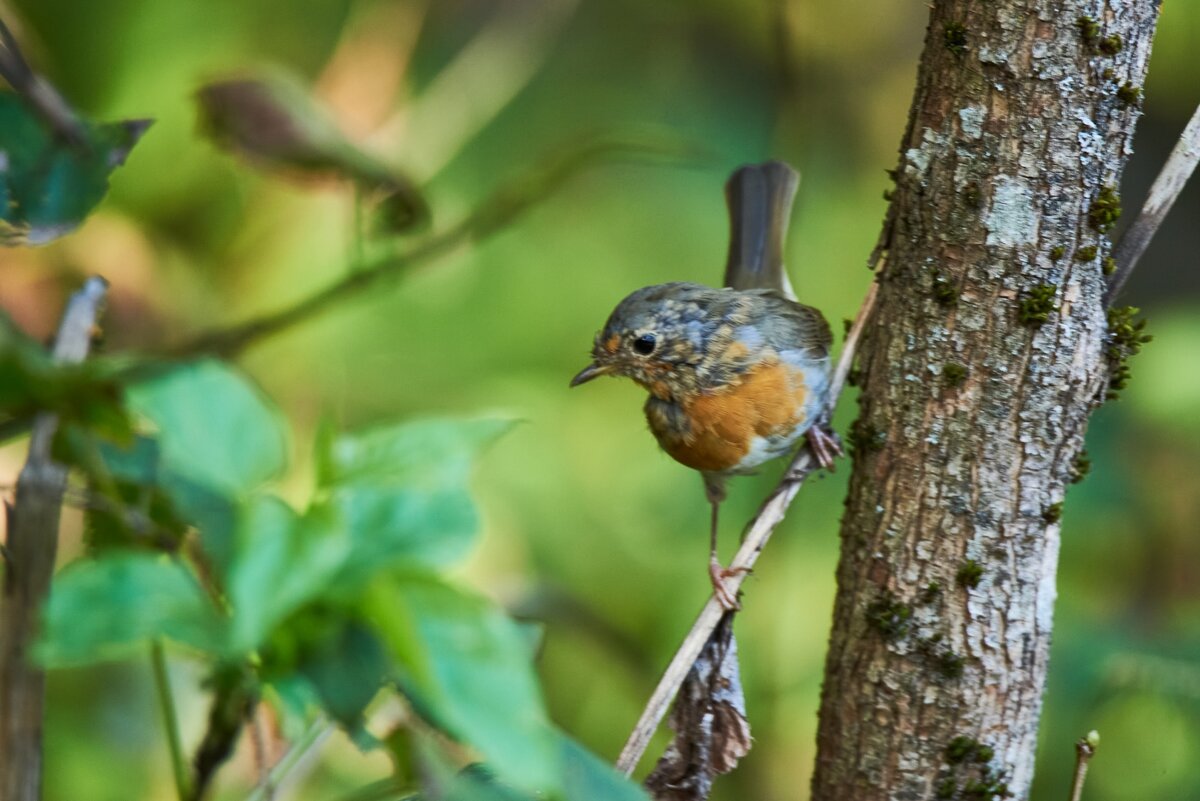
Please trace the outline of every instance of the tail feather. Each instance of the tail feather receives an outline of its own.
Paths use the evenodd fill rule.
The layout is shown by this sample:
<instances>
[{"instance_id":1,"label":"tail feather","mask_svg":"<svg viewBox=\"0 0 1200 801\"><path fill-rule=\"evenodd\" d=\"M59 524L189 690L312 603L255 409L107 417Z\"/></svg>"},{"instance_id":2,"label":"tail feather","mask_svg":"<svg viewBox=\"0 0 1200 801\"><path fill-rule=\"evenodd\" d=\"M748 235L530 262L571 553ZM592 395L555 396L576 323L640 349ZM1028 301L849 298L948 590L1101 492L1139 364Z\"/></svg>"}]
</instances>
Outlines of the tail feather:
<instances>
[{"instance_id":1,"label":"tail feather","mask_svg":"<svg viewBox=\"0 0 1200 801\"><path fill-rule=\"evenodd\" d=\"M781 161L772 161L757 165L742 166L732 174L726 185L726 196L731 225L731 237L725 275L725 285L737 289L773 289L794 300L795 296L783 265L783 248L793 202L799 183L799 173Z\"/></svg>"}]
</instances>

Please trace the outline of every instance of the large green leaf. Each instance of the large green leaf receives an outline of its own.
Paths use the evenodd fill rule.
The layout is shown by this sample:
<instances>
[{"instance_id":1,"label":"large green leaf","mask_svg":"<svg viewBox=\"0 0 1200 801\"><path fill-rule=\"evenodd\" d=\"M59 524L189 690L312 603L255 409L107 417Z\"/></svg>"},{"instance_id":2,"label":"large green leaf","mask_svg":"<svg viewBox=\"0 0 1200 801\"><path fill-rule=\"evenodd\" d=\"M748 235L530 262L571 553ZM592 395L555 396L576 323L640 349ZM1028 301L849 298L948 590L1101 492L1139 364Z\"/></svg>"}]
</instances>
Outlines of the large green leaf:
<instances>
[{"instance_id":1,"label":"large green leaf","mask_svg":"<svg viewBox=\"0 0 1200 801\"><path fill-rule=\"evenodd\" d=\"M565 734L560 734L559 739L563 755L563 798L568 800L583 799L590 801L647 801L648 797L640 786L633 783L621 775L608 764L596 756Z\"/></svg>"},{"instance_id":2,"label":"large green leaf","mask_svg":"<svg viewBox=\"0 0 1200 801\"><path fill-rule=\"evenodd\" d=\"M359 583L382 568L400 566L413 569L445 567L463 558L474 543L478 522L472 498L463 486L450 486L422 491L399 487L352 486L336 489L322 508L328 509L348 534L351 548L339 579L346 583Z\"/></svg>"},{"instance_id":3,"label":"large green leaf","mask_svg":"<svg viewBox=\"0 0 1200 801\"><path fill-rule=\"evenodd\" d=\"M22 100L12 93L0 93L0 242L7 244L45 244L76 228L107 192L109 174L123 163L131 149L149 125L149 121L139 120L100 124L82 121L84 141L72 144L51 131Z\"/></svg>"},{"instance_id":4,"label":"large green leaf","mask_svg":"<svg viewBox=\"0 0 1200 801\"><path fill-rule=\"evenodd\" d=\"M209 360L180 366L163 375L131 387L128 393L129 404L156 425L165 469L216 490L235 495L252 489L281 472L286 463L286 432L277 411L244 377L220 362Z\"/></svg>"},{"instance_id":5,"label":"large green leaf","mask_svg":"<svg viewBox=\"0 0 1200 801\"><path fill-rule=\"evenodd\" d=\"M432 577L408 576L374 581L364 606L398 667L400 684L418 709L450 734L477 748L501 778L521 788L557 793L561 785L562 750L546 716L525 638L514 622L493 605L480 598L463 593Z\"/></svg>"},{"instance_id":6,"label":"large green leaf","mask_svg":"<svg viewBox=\"0 0 1200 801\"><path fill-rule=\"evenodd\" d=\"M319 481L324 491L316 508L325 509L346 530L352 547L339 582L354 586L382 567L398 565L411 569L443 567L463 558L473 543L479 523L467 487L470 471L479 450L512 426L511 421L434 419L389 426L318 442L317 453Z\"/></svg>"},{"instance_id":7,"label":"large green leaf","mask_svg":"<svg viewBox=\"0 0 1200 801\"><path fill-rule=\"evenodd\" d=\"M332 579L345 563L347 540L320 514L311 514L301 518L279 499L266 495L253 498L242 511L238 524L237 553L230 569L227 588L233 613L229 650L233 654L249 652L262 644L274 628L295 612L327 592Z\"/></svg>"},{"instance_id":8,"label":"large green leaf","mask_svg":"<svg viewBox=\"0 0 1200 801\"><path fill-rule=\"evenodd\" d=\"M435 418L375 428L318 442L317 456L318 480L321 487L354 483L399 484L412 487L437 486L459 482L467 476L479 451L513 427L515 421L489 418L470 420Z\"/></svg>"},{"instance_id":9,"label":"large green leaf","mask_svg":"<svg viewBox=\"0 0 1200 801\"><path fill-rule=\"evenodd\" d=\"M38 659L49 665L70 665L123 657L151 638L165 637L204 651L215 651L219 644L223 622L196 579L183 564L168 556L138 554L116 554L95 560L82 560L67 567L56 577L44 611L41 639L37 647Z\"/></svg>"}]
</instances>

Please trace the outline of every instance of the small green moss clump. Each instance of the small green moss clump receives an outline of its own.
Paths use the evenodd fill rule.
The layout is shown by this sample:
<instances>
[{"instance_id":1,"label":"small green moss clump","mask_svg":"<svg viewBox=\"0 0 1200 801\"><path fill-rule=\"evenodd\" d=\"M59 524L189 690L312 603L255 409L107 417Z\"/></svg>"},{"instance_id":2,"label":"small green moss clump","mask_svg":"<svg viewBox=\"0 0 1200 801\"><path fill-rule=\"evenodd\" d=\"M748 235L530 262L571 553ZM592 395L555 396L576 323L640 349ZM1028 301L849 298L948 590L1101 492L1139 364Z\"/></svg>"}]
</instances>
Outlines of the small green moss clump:
<instances>
[{"instance_id":1,"label":"small green moss clump","mask_svg":"<svg viewBox=\"0 0 1200 801\"><path fill-rule=\"evenodd\" d=\"M887 641L894 641L904 636L908 631L911 624L912 610L911 606L902 603L890 592L884 591L876 600L869 604L866 610L866 618L868 625L881 634Z\"/></svg>"},{"instance_id":2,"label":"small green moss clump","mask_svg":"<svg viewBox=\"0 0 1200 801\"><path fill-rule=\"evenodd\" d=\"M979 208L981 204L981 192L978 183L972 182L965 187L963 193L963 201L966 206L972 208Z\"/></svg>"},{"instance_id":3,"label":"small green moss clump","mask_svg":"<svg viewBox=\"0 0 1200 801\"><path fill-rule=\"evenodd\" d=\"M960 735L951 740L947 746L945 751L946 761L951 764L960 764L972 758L975 754L980 745L980 743L972 738Z\"/></svg>"},{"instance_id":4,"label":"small green moss clump","mask_svg":"<svg viewBox=\"0 0 1200 801\"><path fill-rule=\"evenodd\" d=\"M1111 81L1115 79L1115 71L1110 67L1104 69L1101 74L1102 78L1107 81Z\"/></svg>"},{"instance_id":5,"label":"small green moss clump","mask_svg":"<svg viewBox=\"0 0 1200 801\"><path fill-rule=\"evenodd\" d=\"M848 447L852 456L881 450L886 442L886 432L880 430L866 421L859 419L854 422L848 431L847 438Z\"/></svg>"},{"instance_id":6,"label":"small green moss clump","mask_svg":"<svg viewBox=\"0 0 1200 801\"><path fill-rule=\"evenodd\" d=\"M922 591L920 598L921 602L927 604L933 603L941 594L942 588L939 582L934 581L929 583Z\"/></svg>"},{"instance_id":7,"label":"small green moss clump","mask_svg":"<svg viewBox=\"0 0 1200 801\"><path fill-rule=\"evenodd\" d=\"M964 383L967 373L967 368L961 364L953 363L943 365L941 373L946 385L950 387L959 387Z\"/></svg>"},{"instance_id":8,"label":"small green moss clump","mask_svg":"<svg viewBox=\"0 0 1200 801\"><path fill-rule=\"evenodd\" d=\"M959 568L956 574L956 581L960 586L968 589L972 589L978 586L981 580L983 573L983 569L981 565L974 560L966 560Z\"/></svg>"},{"instance_id":9,"label":"small green moss clump","mask_svg":"<svg viewBox=\"0 0 1200 801\"><path fill-rule=\"evenodd\" d=\"M1122 50L1123 44L1121 37L1117 34L1111 34L1099 40L1098 48L1101 53L1108 56L1114 56Z\"/></svg>"},{"instance_id":10,"label":"small green moss clump","mask_svg":"<svg viewBox=\"0 0 1200 801\"><path fill-rule=\"evenodd\" d=\"M1111 186L1103 186L1089 209L1088 219L1092 228L1102 233L1109 231L1114 227L1122 212L1119 196L1115 187Z\"/></svg>"},{"instance_id":11,"label":"small green moss clump","mask_svg":"<svg viewBox=\"0 0 1200 801\"><path fill-rule=\"evenodd\" d=\"M1040 284L1032 289L1027 297L1021 301L1019 308L1019 319L1022 324L1036 328L1044 324L1049 318L1050 314L1058 310L1059 306L1054 299L1057 291L1055 286L1048 284Z\"/></svg>"},{"instance_id":12,"label":"small green moss clump","mask_svg":"<svg viewBox=\"0 0 1200 801\"><path fill-rule=\"evenodd\" d=\"M894 194L893 190L890 188L885 188L882 193L882 197L886 202L890 202L893 200Z\"/></svg>"},{"instance_id":13,"label":"small green moss clump","mask_svg":"<svg viewBox=\"0 0 1200 801\"><path fill-rule=\"evenodd\" d=\"M955 285L950 281L945 278L939 273L935 273L933 279L931 287L931 292L936 302L940 305L947 308L955 306L958 299L958 291Z\"/></svg>"},{"instance_id":14,"label":"small green moss clump","mask_svg":"<svg viewBox=\"0 0 1200 801\"><path fill-rule=\"evenodd\" d=\"M1080 483L1089 473L1091 468L1091 460L1086 450L1082 450L1073 460L1070 473L1070 483Z\"/></svg>"},{"instance_id":15,"label":"small green moss clump","mask_svg":"<svg viewBox=\"0 0 1200 801\"><path fill-rule=\"evenodd\" d=\"M1100 25L1094 18L1087 16L1079 16L1075 24L1084 43L1090 48L1094 47L1099 37L1100 31Z\"/></svg>"},{"instance_id":16,"label":"small green moss clump","mask_svg":"<svg viewBox=\"0 0 1200 801\"><path fill-rule=\"evenodd\" d=\"M1127 82L1119 87L1116 94L1118 99L1126 106L1136 106L1140 105L1142 98L1142 89L1131 83Z\"/></svg>"},{"instance_id":17,"label":"small green moss clump","mask_svg":"<svg viewBox=\"0 0 1200 801\"><path fill-rule=\"evenodd\" d=\"M932 663L935 670L943 677L949 679L957 679L963 676L965 668L965 659L949 650L941 650L932 655Z\"/></svg>"},{"instance_id":18,"label":"small green moss clump","mask_svg":"<svg viewBox=\"0 0 1200 801\"><path fill-rule=\"evenodd\" d=\"M1042 514L1042 519L1048 524L1053 524L1061 520L1063 506L1062 502L1057 502L1045 508Z\"/></svg>"},{"instance_id":19,"label":"small green moss clump","mask_svg":"<svg viewBox=\"0 0 1200 801\"><path fill-rule=\"evenodd\" d=\"M966 28L960 22L946 22L943 29L943 34L944 44L947 50L959 57L963 56L967 49L967 37Z\"/></svg>"},{"instance_id":20,"label":"small green moss clump","mask_svg":"<svg viewBox=\"0 0 1200 801\"><path fill-rule=\"evenodd\" d=\"M1108 256L1102 260L1102 271L1104 275L1111 275L1115 273L1117 269L1117 263L1114 257Z\"/></svg>"},{"instance_id":21,"label":"small green moss clump","mask_svg":"<svg viewBox=\"0 0 1200 801\"><path fill-rule=\"evenodd\" d=\"M1108 389L1106 399L1113 400L1119 397L1119 391L1125 388L1130 376L1128 360L1139 352L1144 344L1152 341L1152 336L1145 333L1146 319L1135 319L1140 310L1135 307L1113 307L1108 310L1108 346L1105 353L1110 368Z\"/></svg>"},{"instance_id":22,"label":"small green moss clump","mask_svg":"<svg viewBox=\"0 0 1200 801\"><path fill-rule=\"evenodd\" d=\"M939 782L936 792L937 797L941 799L959 798L968 801L990 801L1012 797L1003 771L998 771L990 764L995 757L994 749L966 736L956 736L946 747L944 756L949 768L950 775Z\"/></svg>"},{"instance_id":23,"label":"small green moss clump","mask_svg":"<svg viewBox=\"0 0 1200 801\"><path fill-rule=\"evenodd\" d=\"M1074 257L1076 261L1083 262L1089 262L1094 260L1098 254L1098 246L1090 245L1079 249L1075 253Z\"/></svg>"},{"instance_id":24,"label":"small green moss clump","mask_svg":"<svg viewBox=\"0 0 1200 801\"><path fill-rule=\"evenodd\" d=\"M1062 258L1065 253L1065 246L1059 245L1052 248L1049 253L1049 256L1052 261L1057 261Z\"/></svg>"}]
</instances>

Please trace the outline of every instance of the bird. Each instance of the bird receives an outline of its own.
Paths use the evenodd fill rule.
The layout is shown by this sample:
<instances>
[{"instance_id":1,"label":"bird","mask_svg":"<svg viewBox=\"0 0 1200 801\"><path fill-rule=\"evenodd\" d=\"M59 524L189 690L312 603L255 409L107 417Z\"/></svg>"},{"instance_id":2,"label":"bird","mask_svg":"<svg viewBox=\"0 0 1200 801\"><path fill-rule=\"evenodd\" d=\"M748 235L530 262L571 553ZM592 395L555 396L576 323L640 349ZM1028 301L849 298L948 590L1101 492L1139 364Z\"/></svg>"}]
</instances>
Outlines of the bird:
<instances>
[{"instance_id":1,"label":"bird","mask_svg":"<svg viewBox=\"0 0 1200 801\"><path fill-rule=\"evenodd\" d=\"M722 567L717 554L719 510L729 477L753 473L762 463L786 455L805 434L819 466L831 470L842 450L836 436L826 430L831 366L831 331L821 311L797 301L783 263L783 246L800 175L784 162L771 161L735 169L725 186L731 233L722 288L678 281L643 287L621 299L594 340L590 363L569 381L572 388L602 376L628 377L649 392L643 409L650 429L663 451L677 461L700 472L711 509L709 575L716 599L726 611L740 608L735 594L725 582L741 571Z\"/></svg>"}]
</instances>

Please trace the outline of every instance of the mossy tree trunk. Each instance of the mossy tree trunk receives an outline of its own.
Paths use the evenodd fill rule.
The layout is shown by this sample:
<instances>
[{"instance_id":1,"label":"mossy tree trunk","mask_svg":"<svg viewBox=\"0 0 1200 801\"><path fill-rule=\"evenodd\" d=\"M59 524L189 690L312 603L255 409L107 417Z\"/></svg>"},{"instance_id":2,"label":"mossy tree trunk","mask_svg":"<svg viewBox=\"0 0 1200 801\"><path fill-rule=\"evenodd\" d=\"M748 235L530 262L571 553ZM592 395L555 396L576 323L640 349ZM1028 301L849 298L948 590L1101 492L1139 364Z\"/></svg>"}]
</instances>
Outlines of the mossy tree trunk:
<instances>
[{"instance_id":1,"label":"mossy tree trunk","mask_svg":"<svg viewBox=\"0 0 1200 801\"><path fill-rule=\"evenodd\" d=\"M887 252L876 312L861 353L861 414L851 436L855 459L842 535L836 605L821 708L813 798L819 800L1026 797L1030 786L1051 633L1062 502L1092 409L1105 397L1113 368L1108 359L1104 296L1107 233L1120 209L1116 186L1130 150L1158 7L1152 0L940 0L932 12L883 244Z\"/></svg>"}]
</instances>

